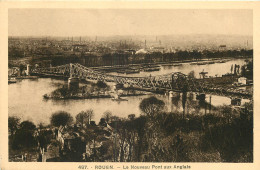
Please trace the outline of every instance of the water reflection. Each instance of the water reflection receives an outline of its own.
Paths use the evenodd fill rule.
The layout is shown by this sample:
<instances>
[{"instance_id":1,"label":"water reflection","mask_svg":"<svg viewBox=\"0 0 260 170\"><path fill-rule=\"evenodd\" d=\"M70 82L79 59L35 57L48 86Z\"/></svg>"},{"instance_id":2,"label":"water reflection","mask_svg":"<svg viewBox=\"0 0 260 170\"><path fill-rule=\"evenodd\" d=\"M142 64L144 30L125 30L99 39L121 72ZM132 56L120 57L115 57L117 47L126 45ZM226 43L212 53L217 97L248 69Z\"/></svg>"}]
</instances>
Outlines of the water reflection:
<instances>
[{"instance_id":1,"label":"water reflection","mask_svg":"<svg viewBox=\"0 0 260 170\"><path fill-rule=\"evenodd\" d=\"M210 107L212 109L216 108L216 107L205 100L197 100L196 98L196 94L194 93L188 93L187 95L187 99L185 107L185 114L198 114L198 115L207 113L211 112L209 111ZM173 96L175 97L168 97L168 101L166 101L166 102L168 106L169 107L167 111L172 112L183 112L182 99L182 94L180 93L178 93ZM206 108L206 113L205 111Z\"/></svg>"}]
</instances>

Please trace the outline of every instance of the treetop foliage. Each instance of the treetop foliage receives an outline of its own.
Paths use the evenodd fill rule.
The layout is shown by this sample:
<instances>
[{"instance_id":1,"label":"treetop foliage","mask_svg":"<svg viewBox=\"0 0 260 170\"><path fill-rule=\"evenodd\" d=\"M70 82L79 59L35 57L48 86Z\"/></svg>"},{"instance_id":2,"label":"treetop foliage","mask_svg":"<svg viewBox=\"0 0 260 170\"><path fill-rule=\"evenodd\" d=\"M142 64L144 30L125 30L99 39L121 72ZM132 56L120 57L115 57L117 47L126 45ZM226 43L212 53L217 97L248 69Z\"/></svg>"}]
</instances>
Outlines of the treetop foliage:
<instances>
[{"instance_id":1,"label":"treetop foliage","mask_svg":"<svg viewBox=\"0 0 260 170\"><path fill-rule=\"evenodd\" d=\"M147 116L151 118L155 116L155 114L157 114L163 111L165 106L165 103L161 100L157 99L157 98L153 96L148 98L142 100L142 101L139 106L139 107L143 113Z\"/></svg>"},{"instance_id":2,"label":"treetop foliage","mask_svg":"<svg viewBox=\"0 0 260 170\"><path fill-rule=\"evenodd\" d=\"M70 114L70 113L63 111L59 111L54 113L53 113L50 119L52 125L57 127L62 126L68 125L72 123L73 122L73 118Z\"/></svg>"}]
</instances>

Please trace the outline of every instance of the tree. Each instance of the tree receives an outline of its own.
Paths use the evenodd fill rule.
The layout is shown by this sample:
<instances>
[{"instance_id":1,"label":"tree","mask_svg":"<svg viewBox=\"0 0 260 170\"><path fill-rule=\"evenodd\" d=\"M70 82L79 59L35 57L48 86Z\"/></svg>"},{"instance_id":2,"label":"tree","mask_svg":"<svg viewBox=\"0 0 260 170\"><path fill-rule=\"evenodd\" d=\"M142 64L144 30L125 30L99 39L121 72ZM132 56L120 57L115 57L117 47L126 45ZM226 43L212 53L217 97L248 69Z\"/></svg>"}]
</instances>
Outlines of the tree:
<instances>
[{"instance_id":1,"label":"tree","mask_svg":"<svg viewBox=\"0 0 260 170\"><path fill-rule=\"evenodd\" d=\"M82 126L85 122L85 124L89 123L89 116L87 112L85 111L81 111L80 113L76 115L76 123L80 123Z\"/></svg>"},{"instance_id":2,"label":"tree","mask_svg":"<svg viewBox=\"0 0 260 170\"><path fill-rule=\"evenodd\" d=\"M220 112L220 114L222 114L225 118L226 116L226 119L227 123L231 123L232 116L233 112L232 114L232 108L231 107L227 105L224 105L219 108Z\"/></svg>"},{"instance_id":3,"label":"tree","mask_svg":"<svg viewBox=\"0 0 260 170\"><path fill-rule=\"evenodd\" d=\"M121 119L117 116L111 116L110 120L113 121L120 121Z\"/></svg>"},{"instance_id":4,"label":"tree","mask_svg":"<svg viewBox=\"0 0 260 170\"><path fill-rule=\"evenodd\" d=\"M41 129L39 130L44 129L44 127L45 127L43 123L42 122L38 124L38 129Z\"/></svg>"},{"instance_id":5,"label":"tree","mask_svg":"<svg viewBox=\"0 0 260 170\"><path fill-rule=\"evenodd\" d=\"M36 146L36 141L34 137L34 134L36 127L33 122L29 121L23 121L20 125L20 127L17 131L14 136L14 139L12 143L12 147L15 149L19 149L24 147L29 148Z\"/></svg>"},{"instance_id":6,"label":"tree","mask_svg":"<svg viewBox=\"0 0 260 170\"><path fill-rule=\"evenodd\" d=\"M157 99L157 98L153 96L142 100L139 106L139 107L143 113L150 118L154 117L155 115L164 110L165 104L162 100Z\"/></svg>"},{"instance_id":7,"label":"tree","mask_svg":"<svg viewBox=\"0 0 260 170\"><path fill-rule=\"evenodd\" d=\"M245 78L246 74L246 66L244 64L241 68L241 76L244 76Z\"/></svg>"},{"instance_id":8,"label":"tree","mask_svg":"<svg viewBox=\"0 0 260 170\"><path fill-rule=\"evenodd\" d=\"M50 130L43 130L39 131L39 133L37 137L37 139L39 143L39 145L41 148L45 148L45 150L47 150L47 146L50 144L53 137L52 131Z\"/></svg>"},{"instance_id":9,"label":"tree","mask_svg":"<svg viewBox=\"0 0 260 170\"><path fill-rule=\"evenodd\" d=\"M26 67L26 66L22 64L20 64L19 67L20 74L22 75L24 69L25 71Z\"/></svg>"},{"instance_id":10,"label":"tree","mask_svg":"<svg viewBox=\"0 0 260 170\"><path fill-rule=\"evenodd\" d=\"M190 71L188 74L188 77L191 78L195 78L195 72L194 71Z\"/></svg>"},{"instance_id":11,"label":"tree","mask_svg":"<svg viewBox=\"0 0 260 170\"><path fill-rule=\"evenodd\" d=\"M20 120L20 118L13 116L9 116L8 119L8 127L9 131L11 134L12 137L18 128Z\"/></svg>"},{"instance_id":12,"label":"tree","mask_svg":"<svg viewBox=\"0 0 260 170\"><path fill-rule=\"evenodd\" d=\"M253 61L249 61L249 62L241 67L241 76L243 76L249 79L253 79Z\"/></svg>"},{"instance_id":13,"label":"tree","mask_svg":"<svg viewBox=\"0 0 260 170\"><path fill-rule=\"evenodd\" d=\"M224 106L220 108L222 113L221 119L218 123L214 123L210 128L205 128L204 140L205 146L210 146L209 150L216 149L220 153L221 159L225 162L253 162L253 110L251 110L252 106L251 104L246 104L245 108L240 109L238 114L231 114L232 108L229 106Z\"/></svg>"},{"instance_id":14,"label":"tree","mask_svg":"<svg viewBox=\"0 0 260 170\"><path fill-rule=\"evenodd\" d=\"M35 124L33 122L29 121L23 121L20 125L20 130L31 131L31 130L35 130L36 128Z\"/></svg>"},{"instance_id":15,"label":"tree","mask_svg":"<svg viewBox=\"0 0 260 170\"><path fill-rule=\"evenodd\" d=\"M134 120L135 118L135 114L129 114L128 116L129 120Z\"/></svg>"},{"instance_id":16,"label":"tree","mask_svg":"<svg viewBox=\"0 0 260 170\"><path fill-rule=\"evenodd\" d=\"M184 119L186 105L187 97L187 85L185 84L182 90L182 99L183 113L183 117Z\"/></svg>"},{"instance_id":17,"label":"tree","mask_svg":"<svg viewBox=\"0 0 260 170\"><path fill-rule=\"evenodd\" d=\"M62 126L68 125L72 123L73 119L73 118L70 114L70 113L63 111L59 111L54 113L53 113L50 119L52 125L57 127Z\"/></svg>"},{"instance_id":18,"label":"tree","mask_svg":"<svg viewBox=\"0 0 260 170\"><path fill-rule=\"evenodd\" d=\"M89 121L91 121L94 116L94 113L92 109L87 109L89 110L86 110L87 115L88 113Z\"/></svg>"},{"instance_id":19,"label":"tree","mask_svg":"<svg viewBox=\"0 0 260 170\"><path fill-rule=\"evenodd\" d=\"M111 120L112 114L110 111L105 111L103 114L103 118L105 119L107 123Z\"/></svg>"}]
</instances>

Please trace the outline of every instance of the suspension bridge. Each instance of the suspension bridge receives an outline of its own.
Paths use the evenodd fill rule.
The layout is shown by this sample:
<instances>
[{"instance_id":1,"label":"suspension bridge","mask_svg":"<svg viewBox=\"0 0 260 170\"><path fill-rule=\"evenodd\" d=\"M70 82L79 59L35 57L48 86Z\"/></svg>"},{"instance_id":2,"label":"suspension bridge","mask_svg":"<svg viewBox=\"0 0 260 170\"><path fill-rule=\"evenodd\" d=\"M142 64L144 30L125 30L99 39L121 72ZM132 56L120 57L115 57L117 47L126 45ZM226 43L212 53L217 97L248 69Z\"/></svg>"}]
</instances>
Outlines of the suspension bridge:
<instances>
[{"instance_id":1,"label":"suspension bridge","mask_svg":"<svg viewBox=\"0 0 260 170\"><path fill-rule=\"evenodd\" d=\"M253 95L252 91L245 90L223 85L217 85L213 82L205 79L198 79L190 77L180 72L175 72L167 74L156 76L138 77L134 77L113 75L101 72L81 65L77 63L72 63L68 64L54 67L42 68L35 68L31 70L31 73L39 75L59 76L71 78L75 77L81 80L88 80L108 82L114 82L114 83L127 85L131 87L152 91L152 92L167 91L183 92L184 90L188 92L193 92L209 94L229 97L232 98L236 97L241 98L248 99L252 99Z\"/></svg>"}]
</instances>

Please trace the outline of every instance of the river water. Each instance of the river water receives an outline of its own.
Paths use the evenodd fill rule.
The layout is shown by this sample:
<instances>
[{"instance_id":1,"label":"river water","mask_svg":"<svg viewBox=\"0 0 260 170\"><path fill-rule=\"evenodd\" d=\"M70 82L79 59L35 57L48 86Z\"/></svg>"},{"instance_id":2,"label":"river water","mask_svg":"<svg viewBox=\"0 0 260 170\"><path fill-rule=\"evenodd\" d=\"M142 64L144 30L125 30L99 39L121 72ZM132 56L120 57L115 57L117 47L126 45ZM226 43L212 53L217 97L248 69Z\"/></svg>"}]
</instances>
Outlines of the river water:
<instances>
[{"instance_id":1,"label":"river water","mask_svg":"<svg viewBox=\"0 0 260 170\"><path fill-rule=\"evenodd\" d=\"M137 116L141 114L139 107L139 105L143 98L147 98L147 95L141 96L127 97L127 101L116 102L108 98L102 99L63 100L44 100L43 95L51 92L60 86L67 83L67 81L48 78L41 78L34 80L26 79L17 81L17 83L9 84L8 93L9 98L8 101L9 116L18 116L23 120L31 120L36 124L43 123L47 125L50 121L50 117L52 113L62 110L71 113L74 118L81 110L94 109L94 119L97 124L105 111L111 111L113 115L121 117L126 117L130 114L136 114ZM215 76L215 74L221 75L230 72L230 68L232 64L244 65L245 61L241 59L237 60L232 60L225 63L219 63L207 65L190 65L186 63L181 66L177 67L161 66L161 70L157 72L146 73L140 73L138 76L166 74L172 72L182 72L186 74L193 70L198 77L199 72L203 70L208 72L210 76ZM165 95L155 95L166 103L166 111L182 111L181 101L178 98L174 101ZM212 96L211 101L213 106L219 106L225 104L230 105L230 99L226 97L216 96ZM200 107L197 101L193 100L187 102L187 112L196 111L195 108ZM196 112L203 113L203 106ZM205 100L209 102L209 96L207 96ZM246 102L244 99L242 103Z\"/></svg>"},{"instance_id":2,"label":"river water","mask_svg":"<svg viewBox=\"0 0 260 170\"><path fill-rule=\"evenodd\" d=\"M220 63L201 65L190 65L190 63L182 63L182 65L178 66L160 66L161 69L159 71L149 72L141 72L137 74L127 74L127 76L135 77L144 76L150 76L150 75L154 76L166 74L174 72L182 72L183 74L187 74L191 71L194 71L194 74L196 78L199 78L200 77L199 73L203 71L208 72L207 76L211 76L215 77L216 76L220 76L231 72L231 66L236 64L241 66L245 64L245 59L235 59L228 61L225 63ZM124 74L114 73L112 74L117 75L122 75Z\"/></svg>"}]
</instances>

